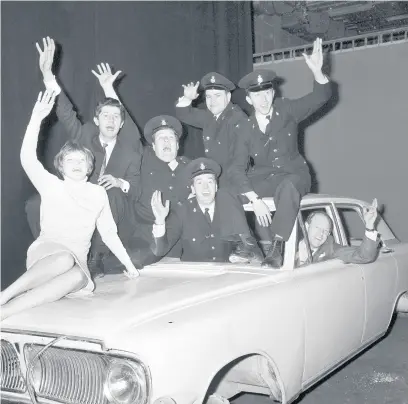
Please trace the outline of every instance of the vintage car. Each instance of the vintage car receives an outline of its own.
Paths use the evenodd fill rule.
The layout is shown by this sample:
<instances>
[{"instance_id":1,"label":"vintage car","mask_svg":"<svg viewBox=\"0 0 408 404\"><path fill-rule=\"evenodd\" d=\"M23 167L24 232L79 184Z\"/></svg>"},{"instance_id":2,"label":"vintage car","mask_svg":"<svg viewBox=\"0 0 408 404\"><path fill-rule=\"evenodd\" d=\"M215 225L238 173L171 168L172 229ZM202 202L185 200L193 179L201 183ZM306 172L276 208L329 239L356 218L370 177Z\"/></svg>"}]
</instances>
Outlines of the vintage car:
<instances>
[{"instance_id":1,"label":"vintage car","mask_svg":"<svg viewBox=\"0 0 408 404\"><path fill-rule=\"evenodd\" d=\"M386 333L400 296L408 290L408 245L397 240L383 219L379 218L377 226L382 242L377 261L367 265L346 264L337 259L297 266L295 259L299 242L305 235L304 217L312 211L325 210L334 221L333 236L340 244L357 243L364 233L362 210L366 203L354 199L311 194L303 198L301 210L284 252L284 264L281 270L266 269L255 265L211 263L191 263L168 259L145 268L138 279L129 280L123 275L109 275L98 282L94 296L86 298L67 298L35 308L9 318L2 323L1 346L1 387L3 402L54 402L70 404L179 404L224 403L241 392L252 392L268 395L275 401L289 403L296 399L300 393L377 340ZM274 211L273 200L267 202ZM246 205L249 217L254 215Z\"/></svg>"}]
</instances>

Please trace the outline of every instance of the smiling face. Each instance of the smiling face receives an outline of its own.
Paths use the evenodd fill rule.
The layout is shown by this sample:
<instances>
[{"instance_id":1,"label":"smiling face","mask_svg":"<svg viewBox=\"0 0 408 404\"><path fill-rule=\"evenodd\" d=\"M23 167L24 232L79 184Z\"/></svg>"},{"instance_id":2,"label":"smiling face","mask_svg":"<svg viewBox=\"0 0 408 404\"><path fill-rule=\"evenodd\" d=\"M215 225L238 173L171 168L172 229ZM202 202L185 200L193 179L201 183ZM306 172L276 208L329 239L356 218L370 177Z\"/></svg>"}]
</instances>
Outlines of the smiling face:
<instances>
[{"instance_id":1,"label":"smiling face","mask_svg":"<svg viewBox=\"0 0 408 404\"><path fill-rule=\"evenodd\" d=\"M124 123L122 119L121 111L119 107L110 105L106 105L101 108L98 116L94 118L94 122L99 128L101 136L108 142L114 140L117 136Z\"/></svg>"},{"instance_id":2,"label":"smiling face","mask_svg":"<svg viewBox=\"0 0 408 404\"><path fill-rule=\"evenodd\" d=\"M214 115L218 115L222 113L227 106L230 101L231 97L231 93L225 90L214 88L205 90L205 95L206 105L209 111Z\"/></svg>"},{"instance_id":3,"label":"smiling face","mask_svg":"<svg viewBox=\"0 0 408 404\"><path fill-rule=\"evenodd\" d=\"M89 160L84 152L80 151L73 151L63 156L61 163L61 172L64 178L68 178L75 181L80 181L84 180L87 176L90 170Z\"/></svg>"},{"instance_id":4,"label":"smiling face","mask_svg":"<svg viewBox=\"0 0 408 404\"><path fill-rule=\"evenodd\" d=\"M269 114L272 106L274 95L274 89L270 88L268 89L255 92L248 92L246 99L249 104L253 106L256 112L260 114L265 115Z\"/></svg>"},{"instance_id":5,"label":"smiling face","mask_svg":"<svg viewBox=\"0 0 408 404\"><path fill-rule=\"evenodd\" d=\"M178 137L175 133L172 128L162 128L155 132L153 136L153 142L152 146L155 153L158 158L164 162L168 163L174 160L177 156L179 145Z\"/></svg>"},{"instance_id":6,"label":"smiling face","mask_svg":"<svg viewBox=\"0 0 408 404\"><path fill-rule=\"evenodd\" d=\"M191 187L192 191L196 196L198 203L204 205L209 205L215 200L215 196L217 191L217 181L215 175L210 173L205 173L197 176L193 178L193 183Z\"/></svg>"},{"instance_id":7,"label":"smiling face","mask_svg":"<svg viewBox=\"0 0 408 404\"><path fill-rule=\"evenodd\" d=\"M312 218L309 224L307 229L309 242L311 248L316 249L326 242L327 239L330 234L332 226L332 223L329 217L328 218L325 214L317 213Z\"/></svg>"}]
</instances>

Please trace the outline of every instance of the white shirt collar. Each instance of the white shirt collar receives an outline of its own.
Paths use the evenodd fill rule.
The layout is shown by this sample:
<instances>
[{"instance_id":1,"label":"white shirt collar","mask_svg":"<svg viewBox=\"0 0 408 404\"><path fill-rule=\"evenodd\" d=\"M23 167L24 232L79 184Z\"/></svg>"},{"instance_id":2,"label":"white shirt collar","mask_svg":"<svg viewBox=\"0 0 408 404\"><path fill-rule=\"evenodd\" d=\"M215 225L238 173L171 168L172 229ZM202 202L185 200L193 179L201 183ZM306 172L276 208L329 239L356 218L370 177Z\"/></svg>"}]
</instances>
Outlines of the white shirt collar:
<instances>
[{"instance_id":1,"label":"white shirt collar","mask_svg":"<svg viewBox=\"0 0 408 404\"><path fill-rule=\"evenodd\" d=\"M179 163L178 162L175 158L173 161L172 159L172 161L168 163L169 168L173 171L176 169Z\"/></svg>"},{"instance_id":2,"label":"white shirt collar","mask_svg":"<svg viewBox=\"0 0 408 404\"><path fill-rule=\"evenodd\" d=\"M200 205L199 203L200 209L201 209L203 213L205 213L205 209L209 208L209 214L212 222L214 215L215 205L215 201L213 201L212 204L208 205Z\"/></svg>"}]
</instances>

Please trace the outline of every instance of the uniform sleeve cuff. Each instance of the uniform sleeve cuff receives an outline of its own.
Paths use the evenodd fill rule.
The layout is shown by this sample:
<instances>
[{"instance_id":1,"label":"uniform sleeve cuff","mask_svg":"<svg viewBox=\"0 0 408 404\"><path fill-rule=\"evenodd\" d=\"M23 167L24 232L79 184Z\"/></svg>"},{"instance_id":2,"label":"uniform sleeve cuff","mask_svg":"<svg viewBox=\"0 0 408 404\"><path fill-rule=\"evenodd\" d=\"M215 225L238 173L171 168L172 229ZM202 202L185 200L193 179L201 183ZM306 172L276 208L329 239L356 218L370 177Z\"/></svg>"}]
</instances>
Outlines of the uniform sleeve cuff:
<instances>
[{"instance_id":1,"label":"uniform sleeve cuff","mask_svg":"<svg viewBox=\"0 0 408 404\"><path fill-rule=\"evenodd\" d=\"M163 224L153 224L153 228L152 233L154 238L159 238L164 236L165 234L165 225Z\"/></svg>"}]
</instances>

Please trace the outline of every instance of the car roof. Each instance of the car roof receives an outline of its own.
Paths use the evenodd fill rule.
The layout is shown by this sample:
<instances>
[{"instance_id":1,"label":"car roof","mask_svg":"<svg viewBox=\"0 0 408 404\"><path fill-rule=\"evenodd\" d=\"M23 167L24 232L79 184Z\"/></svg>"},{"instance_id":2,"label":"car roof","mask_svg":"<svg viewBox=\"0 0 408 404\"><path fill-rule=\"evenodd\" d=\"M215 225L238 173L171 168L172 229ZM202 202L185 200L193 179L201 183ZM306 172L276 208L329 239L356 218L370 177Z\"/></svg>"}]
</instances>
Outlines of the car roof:
<instances>
[{"instance_id":1,"label":"car roof","mask_svg":"<svg viewBox=\"0 0 408 404\"><path fill-rule=\"evenodd\" d=\"M327 204L327 203L356 204L367 205L367 202L358 199L347 197L330 195L330 194L309 193L302 198L301 203L301 207L306 207L310 205ZM276 209L275 206L273 197L262 198L273 212ZM251 204L245 204L243 208L247 211L253 211Z\"/></svg>"}]
</instances>

